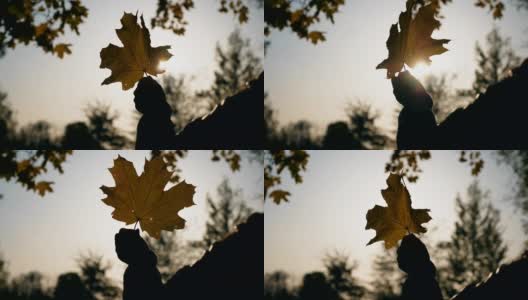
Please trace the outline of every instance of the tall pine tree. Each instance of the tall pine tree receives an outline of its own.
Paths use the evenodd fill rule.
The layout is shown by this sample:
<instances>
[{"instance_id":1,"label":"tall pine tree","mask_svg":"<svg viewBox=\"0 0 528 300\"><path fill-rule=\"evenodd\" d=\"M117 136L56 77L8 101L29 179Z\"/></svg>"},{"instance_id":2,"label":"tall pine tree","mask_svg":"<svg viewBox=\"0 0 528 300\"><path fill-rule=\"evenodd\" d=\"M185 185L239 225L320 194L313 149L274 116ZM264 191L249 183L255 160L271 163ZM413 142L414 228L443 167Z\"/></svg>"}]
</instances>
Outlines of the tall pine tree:
<instances>
[{"instance_id":1,"label":"tall pine tree","mask_svg":"<svg viewBox=\"0 0 528 300\"><path fill-rule=\"evenodd\" d=\"M214 73L214 81L210 89L205 91L199 92L198 96L206 99L211 109L216 105L221 103L227 97L234 95L244 88L246 83L257 78L263 70L260 57L255 54L249 39L244 39L241 35L240 31L237 29L230 34L226 48L223 48L217 43L216 50L217 69Z\"/></svg>"},{"instance_id":2,"label":"tall pine tree","mask_svg":"<svg viewBox=\"0 0 528 300\"><path fill-rule=\"evenodd\" d=\"M511 46L511 42L510 38L505 38L500 35L499 30L495 27L486 37L487 49L483 49L478 42L476 45L477 65L477 70L475 70L475 79L471 89L459 91L459 94L466 96L476 97L476 95L484 93L489 86L494 84L505 78L511 69L519 65L520 59L514 52Z\"/></svg>"},{"instance_id":3,"label":"tall pine tree","mask_svg":"<svg viewBox=\"0 0 528 300\"><path fill-rule=\"evenodd\" d=\"M505 257L507 247L502 238L500 226L500 215L498 210L493 207L491 203L487 201L490 193L482 190L476 180L467 188L467 201L463 201L461 197L457 195L456 202L457 220L450 241L440 243L439 247L445 252L445 264L439 268L440 284L442 289L446 296L451 297L469 284L478 282L487 277L489 273L497 269Z\"/></svg>"},{"instance_id":4,"label":"tall pine tree","mask_svg":"<svg viewBox=\"0 0 528 300\"><path fill-rule=\"evenodd\" d=\"M210 195L207 195L208 220L206 223L206 231L201 242L196 245L206 248L207 249L215 242L221 240L235 230L236 226L246 220L252 212L251 208L248 207L242 199L241 190L232 188L227 178L224 178L217 189L218 199L214 200Z\"/></svg>"}]
</instances>

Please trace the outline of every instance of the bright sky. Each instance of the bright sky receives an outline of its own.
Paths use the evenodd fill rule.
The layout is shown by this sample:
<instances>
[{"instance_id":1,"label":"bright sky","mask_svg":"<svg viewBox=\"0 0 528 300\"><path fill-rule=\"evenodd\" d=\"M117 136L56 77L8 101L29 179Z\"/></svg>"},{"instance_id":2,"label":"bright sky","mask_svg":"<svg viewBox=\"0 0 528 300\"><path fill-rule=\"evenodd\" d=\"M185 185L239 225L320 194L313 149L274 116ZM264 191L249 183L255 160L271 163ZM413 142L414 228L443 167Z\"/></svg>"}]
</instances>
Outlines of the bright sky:
<instances>
[{"instance_id":1,"label":"bright sky","mask_svg":"<svg viewBox=\"0 0 528 300\"><path fill-rule=\"evenodd\" d=\"M392 87L384 71L374 69L388 54L385 44L388 37L390 26L397 21L399 13L405 10L405 0L349 0L339 13L335 15L335 25L326 23L316 28L326 32L327 41L314 46L305 40L301 40L289 30L273 31L270 38L271 44L267 51L265 64L266 74L265 87L272 105L276 109L279 121L282 125L300 120L312 121L323 133L329 122L346 119L344 110L348 102L357 99L365 101L381 112L382 116L379 125L391 129L394 125L394 111L398 104L392 94ZM445 17L441 28L433 33L433 38L446 38L451 40L447 47L449 51L439 56L432 56L432 65L419 71L418 78L423 78L424 73L431 72L437 75L448 72L459 74L454 83L454 88L468 88L474 79L475 61L474 49L476 41L484 42L486 34L491 30L494 23L499 27L501 34L512 37L513 47L521 57L528 57L528 11L518 12L508 0L503 20L494 22L487 10L474 7L474 1L457 0L445 7L442 13Z\"/></svg>"},{"instance_id":2,"label":"bright sky","mask_svg":"<svg viewBox=\"0 0 528 300\"><path fill-rule=\"evenodd\" d=\"M120 155L134 163L138 174L142 172L145 158L150 158L150 153L143 151L75 151L64 165L64 174L58 176L55 171L43 177L54 181L54 192L42 198L32 192L27 191L17 184L0 181L0 188L3 198L0 202L0 252L8 262L8 269L12 276L35 270L44 273L52 285L59 274L70 271L76 271L75 259L83 252L90 250L102 255L114 265L110 275L120 283L126 265L119 261L114 251L114 235L126 224L114 220L111 216L113 208L106 205L100 200L105 197L100 189L100 185L115 186L114 181L107 169L113 166L113 159ZM205 229L206 215L206 193L216 197L216 189L225 176L229 179L232 187L241 188L247 204L256 210L262 211L262 165L256 162L251 163L244 156L240 172L233 173L225 162L211 162L211 151L192 151L179 165L183 179L197 187L194 199L196 206L184 209L180 214L187 222L184 237L190 239L200 239Z\"/></svg>"},{"instance_id":3,"label":"bright sky","mask_svg":"<svg viewBox=\"0 0 528 300\"><path fill-rule=\"evenodd\" d=\"M82 2L89 8L89 16L80 27L80 35L68 34L63 39L72 44L72 54L62 60L45 53L41 49L34 46L19 46L13 51L9 51L0 61L0 90L8 93L8 99L16 111L16 119L22 124L45 119L55 125L55 130L61 133L67 123L78 120L84 120L83 108L97 99L119 111L121 117L117 125L129 131L134 130L137 125L133 123L132 114L133 108L133 89L122 91L120 84L101 86L101 82L110 75L110 69L100 69L100 50L110 43L122 46L114 30L121 27L120 20L124 12L143 13L147 26L150 30L150 19L155 15L156 1L126 0L90 0ZM192 75L196 77L195 88L208 88L213 79L213 71L215 67L214 48L217 42L224 43L229 35L238 25L238 21L230 14L218 13L218 0L195 1L195 8L185 16L189 23L186 34L179 37L170 31L157 28L150 31L152 46L170 45L173 56L165 65L167 73ZM251 40L256 53L263 57L263 10L254 7L254 1L249 1L253 6L250 10L249 23L240 26L242 35Z\"/></svg>"},{"instance_id":4,"label":"bright sky","mask_svg":"<svg viewBox=\"0 0 528 300\"><path fill-rule=\"evenodd\" d=\"M291 192L290 202L277 205L268 200L265 205L265 272L283 270L293 274L295 280L301 280L304 273L324 269L321 260L327 252L336 249L349 254L351 258L360 264L356 275L367 282L371 274L371 263L376 255L380 253L384 244L380 242L366 247L367 242L376 235L374 230L365 230L367 211L377 204L386 206L379 190L386 188L384 166L390 157L391 151L312 151L302 184L296 185L289 179L284 181L284 188ZM467 188L474 178L470 174L470 166L458 162L458 151L432 151L432 159L421 164L423 172L416 184L406 184L412 197L413 208L430 208L432 220L424 226L437 229L424 234L427 238L434 242L448 239L454 227L455 215L454 201L457 193L465 197ZM480 186L491 191L491 200L494 206L500 210L503 237L509 248L508 259L519 255L527 236L523 234L520 215L515 213L511 200L514 185L509 167L504 164L497 164L494 153L484 152L485 165L479 177Z\"/></svg>"}]
</instances>

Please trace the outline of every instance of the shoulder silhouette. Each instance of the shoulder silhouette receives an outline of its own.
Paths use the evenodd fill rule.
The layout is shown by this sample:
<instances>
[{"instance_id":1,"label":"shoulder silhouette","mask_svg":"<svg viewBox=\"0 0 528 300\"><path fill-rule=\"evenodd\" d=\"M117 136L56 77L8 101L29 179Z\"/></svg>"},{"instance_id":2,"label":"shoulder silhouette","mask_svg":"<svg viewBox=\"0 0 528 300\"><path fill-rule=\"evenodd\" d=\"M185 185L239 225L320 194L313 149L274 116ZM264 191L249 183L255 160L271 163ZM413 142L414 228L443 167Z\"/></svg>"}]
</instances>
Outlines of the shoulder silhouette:
<instances>
[{"instance_id":1,"label":"shoulder silhouette","mask_svg":"<svg viewBox=\"0 0 528 300\"><path fill-rule=\"evenodd\" d=\"M208 114L191 122L178 133L174 132L174 125L171 121L171 108L167 102L163 89L156 81L149 76L141 79L134 93L134 100L136 108L142 115L139 121L137 129L136 149L189 149L198 148L259 149L263 143L263 138L260 134L263 130L263 123L264 73L261 73L258 79L248 83L246 89L226 99Z\"/></svg>"},{"instance_id":2,"label":"shoulder silhouette","mask_svg":"<svg viewBox=\"0 0 528 300\"><path fill-rule=\"evenodd\" d=\"M222 240L216 243L193 266L186 266L179 270L166 284L162 284L160 274L156 267L157 258L140 236L138 230L131 230L123 229L115 236L116 250L119 259L128 264L124 277L123 300L148 299L256 299L262 296L263 282L263 267L262 263L263 249L264 216L260 213L255 213L249 217L246 222L238 226L236 231Z\"/></svg>"},{"instance_id":3,"label":"shoulder silhouette","mask_svg":"<svg viewBox=\"0 0 528 300\"><path fill-rule=\"evenodd\" d=\"M465 108L459 108L448 116L441 124L437 124L435 117L431 110L433 101L419 82L407 72L402 73L392 81L395 97L404 107L400 113L398 121L397 143L399 149L523 149L528 147L528 140L525 136L525 116L528 109L528 58L522 65L512 71L512 75L505 79L489 87L485 93L480 95L469 105Z\"/></svg>"},{"instance_id":4,"label":"shoulder silhouette","mask_svg":"<svg viewBox=\"0 0 528 300\"><path fill-rule=\"evenodd\" d=\"M528 250L519 258L510 263L505 264L500 267L494 272L487 277L487 279L479 283L470 285L462 290L459 294L455 295L451 300L469 300L492 299L498 299L519 300L528 298L528 287L526 283L526 276L528 273Z\"/></svg>"}]
</instances>

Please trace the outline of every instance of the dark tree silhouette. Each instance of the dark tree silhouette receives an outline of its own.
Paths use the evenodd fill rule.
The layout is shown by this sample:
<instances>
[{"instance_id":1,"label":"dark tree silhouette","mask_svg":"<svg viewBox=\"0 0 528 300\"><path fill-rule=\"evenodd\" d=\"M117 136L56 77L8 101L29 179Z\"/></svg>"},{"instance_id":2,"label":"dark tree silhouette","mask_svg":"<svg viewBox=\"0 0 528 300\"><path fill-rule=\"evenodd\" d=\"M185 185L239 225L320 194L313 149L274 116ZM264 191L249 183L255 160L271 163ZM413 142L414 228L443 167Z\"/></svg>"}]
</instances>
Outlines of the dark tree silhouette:
<instances>
[{"instance_id":1,"label":"dark tree silhouette","mask_svg":"<svg viewBox=\"0 0 528 300\"><path fill-rule=\"evenodd\" d=\"M289 283L289 274L283 271L275 271L271 273L265 274L264 279L264 300L292 300L296 299L296 298Z\"/></svg>"},{"instance_id":2,"label":"dark tree silhouette","mask_svg":"<svg viewBox=\"0 0 528 300\"><path fill-rule=\"evenodd\" d=\"M112 281L108 276L107 273L111 266L110 264L103 261L103 257L89 252L88 254L80 256L77 261L80 272L80 277L89 294L92 299L101 300L112 300L120 295L120 290Z\"/></svg>"},{"instance_id":3,"label":"dark tree silhouette","mask_svg":"<svg viewBox=\"0 0 528 300\"><path fill-rule=\"evenodd\" d=\"M54 291L54 300L69 300L73 299L84 300L96 300L90 294L90 293L86 288L80 277L77 273L70 272L70 273L61 274L58 278Z\"/></svg>"},{"instance_id":4,"label":"dark tree silhouette","mask_svg":"<svg viewBox=\"0 0 528 300\"><path fill-rule=\"evenodd\" d=\"M312 272L304 275L302 284L299 290L298 296L300 300L318 300L323 299L330 300L334 300L338 299L337 293L331 286L323 272Z\"/></svg>"},{"instance_id":5,"label":"dark tree silhouette","mask_svg":"<svg viewBox=\"0 0 528 300\"><path fill-rule=\"evenodd\" d=\"M157 267L160 273L161 277L163 283L167 282L176 272L186 265L192 264L199 256L202 253L187 243L175 232L162 231L159 240L147 236L145 239L149 247L157 257Z\"/></svg>"},{"instance_id":6,"label":"dark tree silhouette","mask_svg":"<svg viewBox=\"0 0 528 300\"><path fill-rule=\"evenodd\" d=\"M59 147L58 142L55 137L52 136L52 126L49 122L45 121L36 121L38 122L27 124L20 128L17 134L15 139L16 149L58 149Z\"/></svg>"},{"instance_id":7,"label":"dark tree silhouette","mask_svg":"<svg viewBox=\"0 0 528 300\"><path fill-rule=\"evenodd\" d=\"M10 293L14 299L35 300L51 300L51 297L48 292L44 288L43 280L44 276L40 273L36 271L32 271L27 273L19 275L12 280L10 289Z\"/></svg>"},{"instance_id":8,"label":"dark tree silhouette","mask_svg":"<svg viewBox=\"0 0 528 300\"><path fill-rule=\"evenodd\" d=\"M165 92L167 101L172 109L172 114L171 119L175 127L176 132L182 130L190 121L196 117L204 114L204 110L199 108L199 102L194 92L190 90L189 86L193 79L194 78L183 75L176 77L171 75L167 75L162 78L162 86Z\"/></svg>"},{"instance_id":9,"label":"dark tree silhouette","mask_svg":"<svg viewBox=\"0 0 528 300\"><path fill-rule=\"evenodd\" d=\"M396 258L397 258L395 249L387 249L383 248L382 252L375 257L372 268L373 270L372 279L371 283L373 296L377 300L395 300L399 299L401 292L401 287L405 279L405 275L398 267Z\"/></svg>"},{"instance_id":10,"label":"dark tree silhouette","mask_svg":"<svg viewBox=\"0 0 528 300\"><path fill-rule=\"evenodd\" d=\"M334 290L337 295L338 300L361 299L366 293L366 288L359 284L358 279L352 274L357 267L356 263L350 263L348 255L337 252L328 253L323 260L325 268L327 280L332 289Z\"/></svg>"},{"instance_id":11,"label":"dark tree silhouette","mask_svg":"<svg viewBox=\"0 0 528 300\"><path fill-rule=\"evenodd\" d=\"M450 241L441 243L438 245L446 254L446 264L439 269L441 288L449 298L463 289L467 285L481 281L498 268L504 259L507 249L502 237L500 226L500 214L487 200L490 194L480 188L478 181L474 181L467 189L467 201L462 201L461 197L456 197L457 219Z\"/></svg>"},{"instance_id":12,"label":"dark tree silhouette","mask_svg":"<svg viewBox=\"0 0 528 300\"><path fill-rule=\"evenodd\" d=\"M209 104L209 111L227 98L236 94L244 88L247 83L257 78L263 70L260 58L254 52L249 39L244 39L241 35L240 31L237 29L229 35L226 47L224 48L218 43L216 47L216 52L217 68L214 74L214 80L212 86L207 90L199 92L198 96L206 100Z\"/></svg>"},{"instance_id":13,"label":"dark tree silhouette","mask_svg":"<svg viewBox=\"0 0 528 300\"><path fill-rule=\"evenodd\" d=\"M457 76L453 74L450 76L446 74L442 74L438 76L433 74L430 74L425 77L424 82L424 88L434 100L433 102L432 111L436 117L437 122L441 122L457 107L459 107L465 103L460 100L457 100L454 91L450 87L454 78Z\"/></svg>"},{"instance_id":14,"label":"dark tree silhouette","mask_svg":"<svg viewBox=\"0 0 528 300\"><path fill-rule=\"evenodd\" d=\"M61 141L61 145L63 149L101 149L101 145L99 143L94 137L91 132L86 123L82 122L75 122L69 124L65 126L64 134Z\"/></svg>"},{"instance_id":15,"label":"dark tree silhouette","mask_svg":"<svg viewBox=\"0 0 528 300\"><path fill-rule=\"evenodd\" d=\"M494 27L491 32L486 36L486 43L487 49L483 49L477 41L476 48L476 52L478 68L475 72L475 78L471 89L458 91L460 95L469 96L474 99L477 95L485 93L488 87L497 83L507 77L510 71L520 63L520 59L515 53L511 46L511 42L510 38L505 38L501 36L498 28Z\"/></svg>"},{"instance_id":16,"label":"dark tree silhouette","mask_svg":"<svg viewBox=\"0 0 528 300\"><path fill-rule=\"evenodd\" d=\"M206 224L206 230L201 242L198 244L205 249L209 249L214 243L223 239L235 230L237 225L246 220L253 211L247 206L242 198L242 190L231 187L227 178L224 178L217 189L217 200L215 200L209 195L206 196L208 214L208 218Z\"/></svg>"},{"instance_id":17,"label":"dark tree silhouette","mask_svg":"<svg viewBox=\"0 0 528 300\"><path fill-rule=\"evenodd\" d=\"M0 91L0 148L5 149L13 148L12 144L16 133L16 123L14 119L14 114L10 104L7 100L7 94Z\"/></svg>"},{"instance_id":18,"label":"dark tree silhouette","mask_svg":"<svg viewBox=\"0 0 528 300\"><path fill-rule=\"evenodd\" d=\"M384 147L388 142L387 136L383 134L380 128L375 123L379 116L379 112L373 110L371 106L361 101L349 103L346 111L349 121L349 128L354 140L361 144L360 145L361 149L378 149Z\"/></svg>"},{"instance_id":19,"label":"dark tree silhouette","mask_svg":"<svg viewBox=\"0 0 528 300\"><path fill-rule=\"evenodd\" d=\"M498 152L500 161L508 164L512 169L516 178L516 184L514 192L514 202L516 206L520 209L523 216L523 221L524 229L528 234L528 151L520 150L503 150ZM528 249L528 243L526 248Z\"/></svg>"},{"instance_id":20,"label":"dark tree silhouette","mask_svg":"<svg viewBox=\"0 0 528 300\"><path fill-rule=\"evenodd\" d=\"M117 112L111 112L110 106L98 101L87 106L84 111L87 119L87 126L89 131L93 137L99 144L100 149L121 149L129 145L129 141L114 124L119 116Z\"/></svg>"},{"instance_id":21,"label":"dark tree silhouette","mask_svg":"<svg viewBox=\"0 0 528 300\"><path fill-rule=\"evenodd\" d=\"M301 120L296 122L289 124L281 128L279 134L279 138L281 141L282 147L292 149L308 149L319 148L319 146L315 139L315 134L313 133L314 127L312 123L306 120Z\"/></svg>"},{"instance_id":22,"label":"dark tree silhouette","mask_svg":"<svg viewBox=\"0 0 528 300\"><path fill-rule=\"evenodd\" d=\"M32 1L10 0L5 0L0 2L0 43L0 56L5 54L6 47L14 48L21 43L26 45L33 42L45 52L50 52L61 58L66 54L70 54L70 44L60 43L55 41L65 34L65 29L67 28L79 35L79 25L84 22L88 14L87 8L78 0L40 0Z\"/></svg>"}]
</instances>

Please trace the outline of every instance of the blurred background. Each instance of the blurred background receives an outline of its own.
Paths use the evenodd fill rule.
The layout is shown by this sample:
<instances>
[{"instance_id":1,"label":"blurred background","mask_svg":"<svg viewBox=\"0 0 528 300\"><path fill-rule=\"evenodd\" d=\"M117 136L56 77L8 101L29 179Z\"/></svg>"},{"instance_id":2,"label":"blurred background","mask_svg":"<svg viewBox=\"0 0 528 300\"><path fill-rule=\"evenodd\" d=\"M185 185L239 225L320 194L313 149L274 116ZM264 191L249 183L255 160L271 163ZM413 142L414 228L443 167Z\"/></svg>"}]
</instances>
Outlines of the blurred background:
<instances>
[{"instance_id":1,"label":"blurred background","mask_svg":"<svg viewBox=\"0 0 528 300\"><path fill-rule=\"evenodd\" d=\"M0 144L12 149L45 149L54 148L77 149L116 149L133 148L138 117L133 101L133 89L123 91L119 83L101 86L101 82L110 75L110 69L100 69L100 51L110 43L123 47L114 30L121 27L120 20L124 12L142 14L150 31L152 46L170 45L173 58L159 66L167 72L155 78L164 88L173 112L172 120L178 132L190 121L207 113L219 102L242 89L247 81L257 78L263 68L264 45L263 30L263 0L227 1L210 0L206 1L177 0L163 1L120 0L112 1L97 0L83 1L61 0L27 2L22 0L2 1L0 22Z\"/></svg>"},{"instance_id":2,"label":"blurred background","mask_svg":"<svg viewBox=\"0 0 528 300\"><path fill-rule=\"evenodd\" d=\"M108 170L119 155L133 163L138 174L142 172L145 159L150 159L153 153L146 151L82 151L66 152L44 151L2 151L0 158L0 299L121 299L123 273L126 267L116 256L113 236L122 228L133 228L113 219L111 215L113 208L100 201L106 197L100 189L102 185L115 187L115 182ZM214 243L235 230L237 224L244 222L252 212L263 212L262 189L262 151L165 151L160 153L168 163L169 169L175 171L174 182L185 181L196 186L196 192L193 199L196 205L182 210L179 215L186 220L186 228L172 232L163 232L159 241L142 234L158 257L158 266L164 282L183 266L193 264ZM14 163L17 168L9 168ZM169 182L167 189L174 184Z\"/></svg>"},{"instance_id":3,"label":"blurred background","mask_svg":"<svg viewBox=\"0 0 528 300\"><path fill-rule=\"evenodd\" d=\"M267 75L266 83L265 120L267 144L278 149L317 149L321 148L354 149L378 149L395 148L394 141L398 115L401 105L395 101L390 80L386 79L386 70L376 70L376 66L389 55L386 44L391 25L397 23L399 14L405 10L406 0L352 0L346 1L332 0L320 2L276 1L269 2L287 2L283 9L276 8L273 14L266 15L266 25L268 30L265 67ZM463 107L476 98L476 94L505 77L510 69L528 57L528 2L524 0L478 1L432 1L427 2L440 2L441 27L433 32L432 38L452 40L445 46L450 50L438 56L432 56L432 65L419 64L414 68L408 70L419 79L435 101L434 112L439 122L456 108ZM296 18L285 19L281 16L290 14ZM294 22L293 19L310 20L310 22ZM302 11L301 17L294 14Z\"/></svg>"},{"instance_id":4,"label":"blurred background","mask_svg":"<svg viewBox=\"0 0 528 300\"><path fill-rule=\"evenodd\" d=\"M265 216L264 299L399 299L401 288L405 275L398 267L396 260L396 247L386 250L382 242L366 245L377 233L373 230L365 230L367 211L376 205L387 206L380 193L385 188L389 171L401 170L412 200L412 208L429 208L432 220L424 225L429 231L418 236L426 245L438 272L438 281L446 300L470 284L481 281L502 264L517 260L528 248L528 210L527 183L528 174L527 153L522 151L310 151L298 151L267 152L265 162L268 171L264 179L280 177L280 183L267 190L268 199L265 204ZM274 197L285 192L286 198Z\"/></svg>"}]
</instances>

